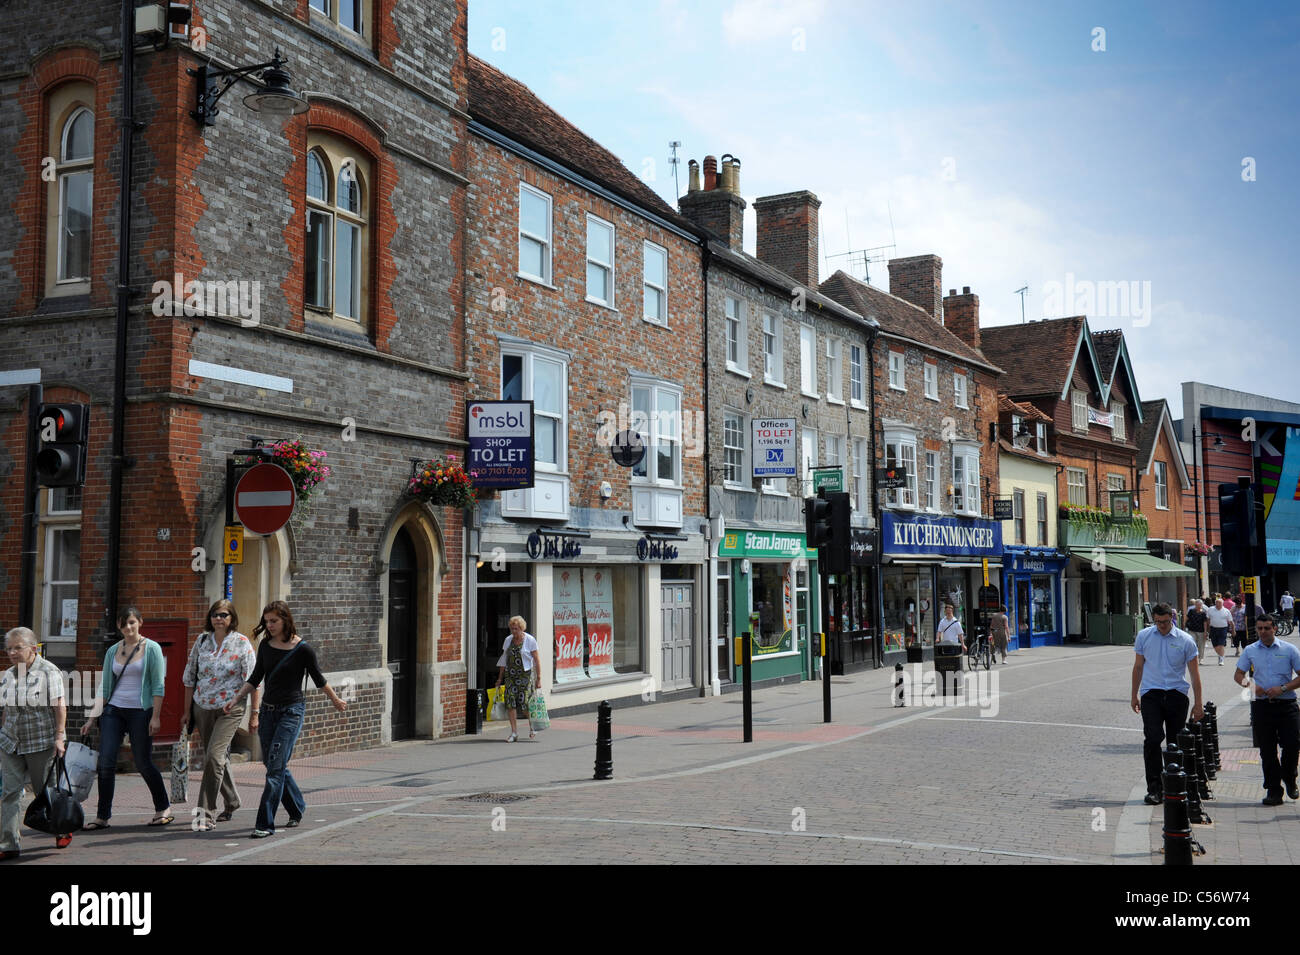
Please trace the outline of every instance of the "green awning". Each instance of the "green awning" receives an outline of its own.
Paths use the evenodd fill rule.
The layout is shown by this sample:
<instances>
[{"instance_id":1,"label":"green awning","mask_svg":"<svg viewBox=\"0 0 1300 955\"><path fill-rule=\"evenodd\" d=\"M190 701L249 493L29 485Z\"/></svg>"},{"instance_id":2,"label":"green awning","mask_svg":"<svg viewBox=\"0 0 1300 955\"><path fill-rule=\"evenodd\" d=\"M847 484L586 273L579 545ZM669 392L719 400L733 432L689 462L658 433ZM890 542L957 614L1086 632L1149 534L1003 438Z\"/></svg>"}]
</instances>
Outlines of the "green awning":
<instances>
[{"instance_id":1,"label":"green awning","mask_svg":"<svg viewBox=\"0 0 1300 955\"><path fill-rule=\"evenodd\" d=\"M1195 576L1195 570L1143 552L1104 549L1105 570L1118 572L1125 577L1138 578L1189 576ZM1095 560L1098 555L1088 551L1075 551L1076 556L1088 560Z\"/></svg>"}]
</instances>

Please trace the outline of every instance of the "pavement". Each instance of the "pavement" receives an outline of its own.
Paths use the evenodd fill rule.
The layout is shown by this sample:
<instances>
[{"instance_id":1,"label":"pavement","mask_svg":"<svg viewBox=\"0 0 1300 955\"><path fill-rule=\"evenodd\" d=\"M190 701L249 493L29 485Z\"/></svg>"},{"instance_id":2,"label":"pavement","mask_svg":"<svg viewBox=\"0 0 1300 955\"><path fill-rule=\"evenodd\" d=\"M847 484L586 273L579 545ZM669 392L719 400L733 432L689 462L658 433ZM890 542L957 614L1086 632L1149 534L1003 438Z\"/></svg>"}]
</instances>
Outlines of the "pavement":
<instances>
[{"instance_id":1,"label":"pavement","mask_svg":"<svg viewBox=\"0 0 1300 955\"><path fill-rule=\"evenodd\" d=\"M921 674L911 706L894 707L894 670L868 671L832 679L834 722L822 723L821 683L807 682L755 691L753 743L742 743L740 693L614 710L614 780L594 781L596 714L558 718L533 742L506 743L508 724L489 723L480 735L293 760L290 766L309 803L303 827L279 830L271 839L249 840L264 775L260 764L233 764L243 803L234 820L207 834L190 830L191 806L176 806L177 822L161 830L146 827L152 809L139 776L120 774L111 829L75 835L70 849L56 852L51 838L24 831L24 856L10 865L377 863L840 863L1161 864L1161 812L1143 804L1142 723L1129 707L1132 648L1073 645L1020 651L969 683L958 705L943 705ZM1194 864L1291 863L1300 858L1300 816L1295 803L1263 808L1258 754L1249 747L1248 712L1228 666L1204 668L1205 698L1219 705L1223 768L1207 806L1214 824L1194 827L1206 851Z\"/></svg>"}]
</instances>

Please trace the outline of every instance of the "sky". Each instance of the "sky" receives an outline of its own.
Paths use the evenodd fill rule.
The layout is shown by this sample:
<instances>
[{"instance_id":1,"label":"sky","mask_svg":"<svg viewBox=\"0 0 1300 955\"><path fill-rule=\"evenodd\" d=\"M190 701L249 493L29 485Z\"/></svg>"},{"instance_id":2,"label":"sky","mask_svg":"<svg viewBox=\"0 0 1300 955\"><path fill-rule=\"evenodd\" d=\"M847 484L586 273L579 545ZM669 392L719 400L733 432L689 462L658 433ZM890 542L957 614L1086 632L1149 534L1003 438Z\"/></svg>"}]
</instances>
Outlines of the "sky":
<instances>
[{"instance_id":1,"label":"sky","mask_svg":"<svg viewBox=\"0 0 1300 955\"><path fill-rule=\"evenodd\" d=\"M982 326L1020 323L1022 306L1027 320L1085 313L1093 330L1123 328L1142 399L1166 398L1175 419L1181 415L1180 383L1188 379L1299 402L1300 326L1292 314L1283 277L1297 262L1300 215L1300 95L1293 65L1300 60L1300 3L1116 3L886 3L825 0L624 0L620 3L469 0L469 50L515 78L619 158L671 204L686 188L686 160L731 153L741 160L740 190L747 202L745 250L754 252L753 198L807 188L819 196L823 280L840 267L863 278L862 264L839 254L873 248L883 259L929 253L942 257L944 289L968 287L980 297ZM884 260L867 265L872 284L889 288ZM676 187L668 142L681 141Z\"/></svg>"}]
</instances>

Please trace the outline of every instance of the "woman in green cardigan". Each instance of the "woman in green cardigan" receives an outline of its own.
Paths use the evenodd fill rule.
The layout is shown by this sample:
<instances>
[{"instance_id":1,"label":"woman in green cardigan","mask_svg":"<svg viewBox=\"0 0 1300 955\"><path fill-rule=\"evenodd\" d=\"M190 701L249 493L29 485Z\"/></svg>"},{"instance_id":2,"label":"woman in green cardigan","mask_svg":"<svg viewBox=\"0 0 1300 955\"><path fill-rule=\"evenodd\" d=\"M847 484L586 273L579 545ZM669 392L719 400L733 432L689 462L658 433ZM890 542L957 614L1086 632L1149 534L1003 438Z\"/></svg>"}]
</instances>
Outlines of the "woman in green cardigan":
<instances>
[{"instance_id":1,"label":"woman in green cardigan","mask_svg":"<svg viewBox=\"0 0 1300 955\"><path fill-rule=\"evenodd\" d=\"M102 723L97 775L99 793L97 817L83 828L90 831L108 828L112 812L117 757L124 735L129 733L134 764L150 790L156 812L149 826L164 826L175 820L161 774L152 761L152 737L159 732L165 680L165 662L160 645L139 633L144 620L136 607L126 607L117 618L122 640L109 649L105 657L100 697L93 712L102 704ZM82 728L83 736L95 727L96 715L91 715Z\"/></svg>"}]
</instances>

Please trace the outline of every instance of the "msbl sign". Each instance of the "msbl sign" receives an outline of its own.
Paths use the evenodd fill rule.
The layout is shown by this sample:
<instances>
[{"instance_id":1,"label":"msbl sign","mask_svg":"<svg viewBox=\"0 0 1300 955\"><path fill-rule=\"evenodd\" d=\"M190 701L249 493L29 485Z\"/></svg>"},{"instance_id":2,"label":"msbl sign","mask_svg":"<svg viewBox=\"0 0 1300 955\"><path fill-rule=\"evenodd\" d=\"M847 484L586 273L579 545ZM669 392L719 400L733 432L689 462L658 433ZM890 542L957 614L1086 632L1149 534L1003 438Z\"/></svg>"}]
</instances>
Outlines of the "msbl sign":
<instances>
[{"instance_id":1,"label":"msbl sign","mask_svg":"<svg viewBox=\"0 0 1300 955\"><path fill-rule=\"evenodd\" d=\"M533 401L479 401L468 403L466 414L468 446L467 461L474 485L479 488L506 489L532 488L534 480Z\"/></svg>"}]
</instances>

